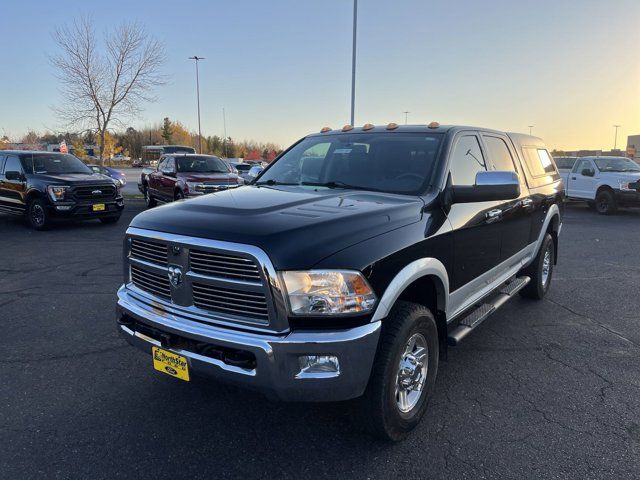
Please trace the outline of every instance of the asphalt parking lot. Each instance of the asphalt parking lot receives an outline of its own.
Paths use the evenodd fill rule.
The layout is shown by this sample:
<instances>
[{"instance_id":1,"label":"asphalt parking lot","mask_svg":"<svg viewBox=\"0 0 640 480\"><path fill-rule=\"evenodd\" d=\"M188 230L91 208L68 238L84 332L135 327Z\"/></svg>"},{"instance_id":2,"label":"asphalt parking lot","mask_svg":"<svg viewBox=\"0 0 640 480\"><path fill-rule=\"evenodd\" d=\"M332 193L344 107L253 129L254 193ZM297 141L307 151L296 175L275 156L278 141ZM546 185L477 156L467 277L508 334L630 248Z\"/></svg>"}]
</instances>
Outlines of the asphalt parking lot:
<instances>
[{"instance_id":1,"label":"asphalt parking lot","mask_svg":"<svg viewBox=\"0 0 640 480\"><path fill-rule=\"evenodd\" d=\"M129 201L119 225L103 225L98 222L61 226L46 232L33 232L16 219L0 215L0 297L1 345L0 424L0 478L557 478L640 478L640 211L626 211L611 217L602 217L580 205L567 208L561 239L560 257L549 296L540 303L517 298L505 306L456 349L451 349L448 362L441 363L435 396L420 428L401 444L381 443L364 434L355 419L357 404L288 404L269 401L258 394L203 381L181 382L153 371L150 357L130 347L117 336L114 319L115 292L122 280L121 249L123 233L131 218L142 209L142 203Z\"/></svg>"}]
</instances>

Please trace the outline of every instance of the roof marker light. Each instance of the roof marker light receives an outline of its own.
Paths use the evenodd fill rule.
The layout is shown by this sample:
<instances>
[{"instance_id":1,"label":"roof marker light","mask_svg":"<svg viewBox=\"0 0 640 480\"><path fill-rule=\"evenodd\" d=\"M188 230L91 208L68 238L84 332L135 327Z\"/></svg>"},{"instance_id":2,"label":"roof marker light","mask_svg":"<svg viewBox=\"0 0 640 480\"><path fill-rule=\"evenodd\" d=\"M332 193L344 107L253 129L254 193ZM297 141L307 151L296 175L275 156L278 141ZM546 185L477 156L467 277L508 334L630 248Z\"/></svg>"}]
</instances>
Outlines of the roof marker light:
<instances>
[{"instance_id":1,"label":"roof marker light","mask_svg":"<svg viewBox=\"0 0 640 480\"><path fill-rule=\"evenodd\" d=\"M325 133L332 130L331 129L330 127L323 127L320 131L321 133Z\"/></svg>"},{"instance_id":2,"label":"roof marker light","mask_svg":"<svg viewBox=\"0 0 640 480\"><path fill-rule=\"evenodd\" d=\"M366 131L374 128L374 125L369 123L367 123L361 128Z\"/></svg>"},{"instance_id":3,"label":"roof marker light","mask_svg":"<svg viewBox=\"0 0 640 480\"><path fill-rule=\"evenodd\" d=\"M342 129L343 132L349 131L353 129L354 127L351 125L344 125Z\"/></svg>"},{"instance_id":4,"label":"roof marker light","mask_svg":"<svg viewBox=\"0 0 640 480\"><path fill-rule=\"evenodd\" d=\"M433 121L432 122L428 124L428 128L432 129L436 129L440 127L440 126L439 122Z\"/></svg>"},{"instance_id":5,"label":"roof marker light","mask_svg":"<svg viewBox=\"0 0 640 480\"><path fill-rule=\"evenodd\" d=\"M393 130L398 128L398 126L397 124L392 122L393 123L389 123L386 128L388 130Z\"/></svg>"}]
</instances>

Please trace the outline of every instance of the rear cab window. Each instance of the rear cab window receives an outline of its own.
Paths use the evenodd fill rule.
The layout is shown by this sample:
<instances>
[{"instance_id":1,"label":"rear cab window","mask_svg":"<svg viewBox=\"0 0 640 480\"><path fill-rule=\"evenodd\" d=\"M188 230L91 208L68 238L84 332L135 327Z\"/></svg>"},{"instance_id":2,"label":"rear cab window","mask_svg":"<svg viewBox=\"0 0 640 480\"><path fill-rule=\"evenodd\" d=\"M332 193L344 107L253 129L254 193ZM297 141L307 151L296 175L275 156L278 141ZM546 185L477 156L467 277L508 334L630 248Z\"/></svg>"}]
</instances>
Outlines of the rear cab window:
<instances>
[{"instance_id":1,"label":"rear cab window","mask_svg":"<svg viewBox=\"0 0 640 480\"><path fill-rule=\"evenodd\" d=\"M530 187L538 187L547 185L559 180L560 176L550 155L546 149L535 146L522 146L524 161L525 176Z\"/></svg>"}]
</instances>

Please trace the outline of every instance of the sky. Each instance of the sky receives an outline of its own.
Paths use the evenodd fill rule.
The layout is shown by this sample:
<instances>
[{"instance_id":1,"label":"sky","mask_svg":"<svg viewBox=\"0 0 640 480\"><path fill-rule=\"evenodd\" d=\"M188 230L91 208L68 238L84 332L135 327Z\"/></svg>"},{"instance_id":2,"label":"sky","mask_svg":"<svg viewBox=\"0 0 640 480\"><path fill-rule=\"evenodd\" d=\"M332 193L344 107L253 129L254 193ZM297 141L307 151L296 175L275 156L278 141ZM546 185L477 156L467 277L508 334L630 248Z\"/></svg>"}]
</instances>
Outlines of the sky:
<instances>
[{"instance_id":1,"label":"sky","mask_svg":"<svg viewBox=\"0 0 640 480\"><path fill-rule=\"evenodd\" d=\"M475 125L509 131L528 132L528 126L553 149L612 149L615 124L619 124L618 146L626 146L626 135L640 134L640 0L459 0L452 2L425 0L359 0L355 124L403 122L407 110L409 122ZM28 129L57 131L60 127L50 107L60 102L56 75L47 58L57 50L50 35L56 26L80 15L91 14L100 35L125 20L139 20L167 49L163 70L170 82L156 90L158 101L144 106L143 114L129 122L134 128L158 122L168 116L197 131L195 72L191 55L206 57L200 64L200 91L203 135L223 135L223 106L226 112L227 134L234 138L276 142L284 147L326 125L337 129L350 121L352 0L241 0L213 1L111 0L106 2L2 0L2 40L0 51L0 134L19 139Z\"/></svg>"}]
</instances>

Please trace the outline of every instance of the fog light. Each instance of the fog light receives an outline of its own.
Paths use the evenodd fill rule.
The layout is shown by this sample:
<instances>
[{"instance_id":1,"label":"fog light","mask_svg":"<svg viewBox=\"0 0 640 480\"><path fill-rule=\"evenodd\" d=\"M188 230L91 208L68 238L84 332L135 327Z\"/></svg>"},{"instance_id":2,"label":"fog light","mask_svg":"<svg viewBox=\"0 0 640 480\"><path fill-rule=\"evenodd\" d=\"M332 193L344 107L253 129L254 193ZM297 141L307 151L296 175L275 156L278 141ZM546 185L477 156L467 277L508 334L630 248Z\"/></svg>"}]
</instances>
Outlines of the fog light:
<instances>
[{"instance_id":1,"label":"fog light","mask_svg":"<svg viewBox=\"0 0 640 480\"><path fill-rule=\"evenodd\" d=\"M336 356L328 355L306 355L299 357L300 372L295 376L298 378L312 377L313 378L334 377L339 375L340 371L340 367L338 359Z\"/></svg>"}]
</instances>

